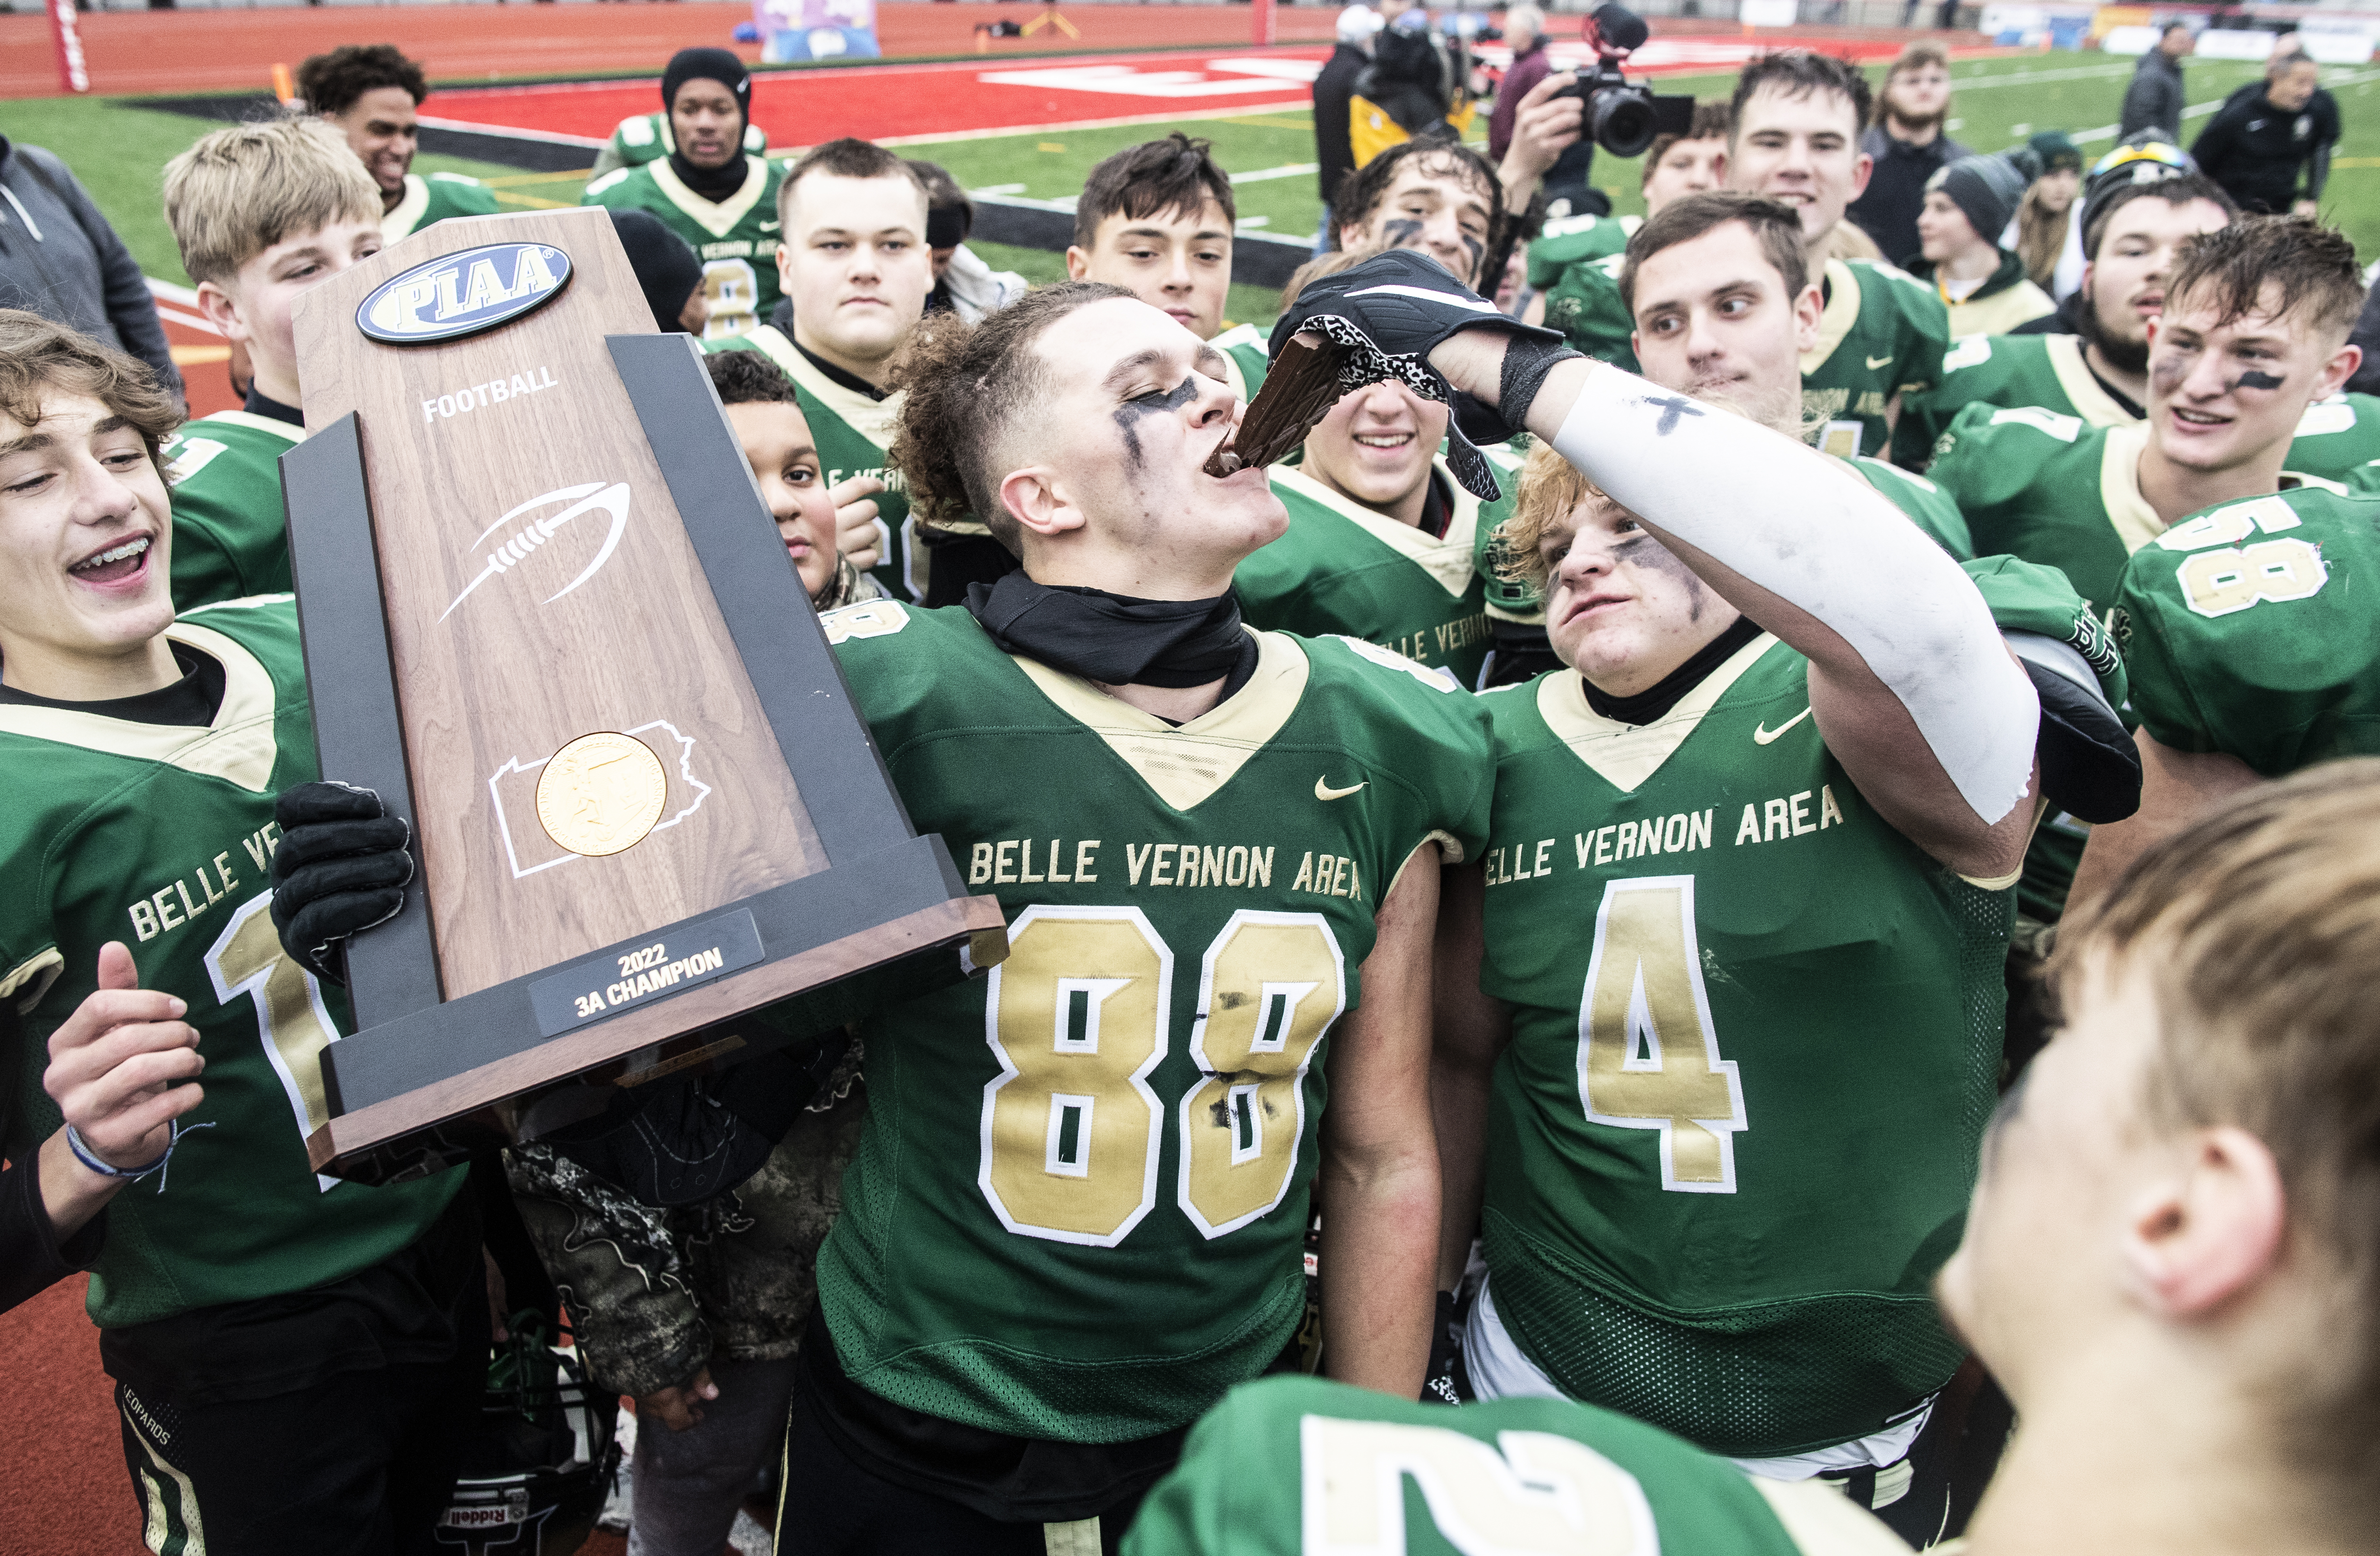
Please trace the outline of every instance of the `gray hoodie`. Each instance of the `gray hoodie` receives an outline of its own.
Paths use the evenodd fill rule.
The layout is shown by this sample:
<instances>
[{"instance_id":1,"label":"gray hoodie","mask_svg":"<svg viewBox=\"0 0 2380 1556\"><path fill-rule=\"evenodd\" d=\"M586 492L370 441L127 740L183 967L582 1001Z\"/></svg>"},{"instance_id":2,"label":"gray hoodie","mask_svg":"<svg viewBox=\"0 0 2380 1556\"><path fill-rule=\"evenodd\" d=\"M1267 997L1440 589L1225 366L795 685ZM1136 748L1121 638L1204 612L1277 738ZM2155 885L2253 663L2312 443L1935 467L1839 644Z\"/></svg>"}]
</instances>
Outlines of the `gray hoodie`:
<instances>
[{"instance_id":1,"label":"gray hoodie","mask_svg":"<svg viewBox=\"0 0 2380 1556\"><path fill-rule=\"evenodd\" d=\"M0 136L0 305L34 311L149 362L169 392L180 396L184 389L142 271L85 190L60 159L43 148L13 145Z\"/></svg>"},{"instance_id":2,"label":"gray hoodie","mask_svg":"<svg viewBox=\"0 0 2380 1556\"><path fill-rule=\"evenodd\" d=\"M2117 144L2127 144L2144 132L2152 132L2169 144L2180 145L2180 121L2185 103L2181 62L2154 47L2140 58L2122 102Z\"/></svg>"}]
</instances>

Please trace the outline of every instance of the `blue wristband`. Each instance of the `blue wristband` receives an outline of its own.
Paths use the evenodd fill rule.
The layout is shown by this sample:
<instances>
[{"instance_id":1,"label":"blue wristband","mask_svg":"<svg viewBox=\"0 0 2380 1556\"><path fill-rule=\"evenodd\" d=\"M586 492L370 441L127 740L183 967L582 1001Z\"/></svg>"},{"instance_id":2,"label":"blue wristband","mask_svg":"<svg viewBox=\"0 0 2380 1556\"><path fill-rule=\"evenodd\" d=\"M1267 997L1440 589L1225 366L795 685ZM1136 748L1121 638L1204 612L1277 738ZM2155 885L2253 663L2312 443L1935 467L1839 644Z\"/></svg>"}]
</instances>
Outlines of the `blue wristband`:
<instances>
[{"instance_id":1,"label":"blue wristband","mask_svg":"<svg viewBox=\"0 0 2380 1556\"><path fill-rule=\"evenodd\" d=\"M139 1169L128 1170L117 1168L99 1158L71 1122L65 1126L68 1149L84 1167L101 1175L115 1180L135 1181L161 1174L159 1191L164 1192L164 1183L163 1177L181 1135L192 1129L212 1127L212 1123L185 1126L178 1120L171 1121L168 1145L157 1159Z\"/></svg>"}]
</instances>

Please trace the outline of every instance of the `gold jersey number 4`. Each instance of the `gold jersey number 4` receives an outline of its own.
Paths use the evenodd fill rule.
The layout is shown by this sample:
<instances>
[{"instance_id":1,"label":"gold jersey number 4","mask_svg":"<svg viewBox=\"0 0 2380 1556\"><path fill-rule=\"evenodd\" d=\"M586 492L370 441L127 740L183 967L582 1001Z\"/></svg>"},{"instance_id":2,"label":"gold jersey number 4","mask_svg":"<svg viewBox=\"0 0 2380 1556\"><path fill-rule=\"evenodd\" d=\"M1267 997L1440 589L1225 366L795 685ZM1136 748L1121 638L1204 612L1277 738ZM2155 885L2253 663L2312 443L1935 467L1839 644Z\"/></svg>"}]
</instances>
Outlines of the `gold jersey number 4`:
<instances>
[{"instance_id":1,"label":"gold jersey number 4","mask_svg":"<svg viewBox=\"0 0 2380 1556\"><path fill-rule=\"evenodd\" d=\"M1011 925L1009 957L989 975L986 1040L1003 1068L984 1092L978 1184L988 1202L1011 1233L1104 1247L1118 1245L1155 1206L1166 1110L1148 1079L1168 1051L1175 954L1138 908L1044 906L1032 906ZM1190 1055L1203 1076L1177 1103L1182 1143L1175 1194L1180 1208L1207 1238L1221 1236L1270 1211L1287 1193L1306 1124L1303 1083L1316 1047L1346 1006L1343 957L1326 919L1317 913L1236 912L1206 950Z\"/></svg>"},{"instance_id":2,"label":"gold jersey number 4","mask_svg":"<svg viewBox=\"0 0 2380 1556\"><path fill-rule=\"evenodd\" d=\"M1590 1122L1624 1128L1658 1131L1662 1188L1675 1193L1734 1193L1733 1134L1749 1127L1737 1064L1721 1054L1702 970L1695 925L1694 876L1665 876L1609 881L1601 903L1579 1019L1578 1066L1581 1100Z\"/></svg>"}]
</instances>

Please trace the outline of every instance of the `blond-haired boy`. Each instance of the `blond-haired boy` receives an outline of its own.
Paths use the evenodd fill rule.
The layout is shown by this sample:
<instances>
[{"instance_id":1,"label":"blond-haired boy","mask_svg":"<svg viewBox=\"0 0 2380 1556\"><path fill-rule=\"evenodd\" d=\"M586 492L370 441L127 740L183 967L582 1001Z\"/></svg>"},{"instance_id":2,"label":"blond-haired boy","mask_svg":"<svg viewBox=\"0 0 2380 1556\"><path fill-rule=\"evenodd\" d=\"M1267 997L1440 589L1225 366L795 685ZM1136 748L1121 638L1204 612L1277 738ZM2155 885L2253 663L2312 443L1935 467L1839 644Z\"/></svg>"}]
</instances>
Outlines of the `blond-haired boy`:
<instances>
[{"instance_id":1,"label":"blond-haired boy","mask_svg":"<svg viewBox=\"0 0 2380 1556\"><path fill-rule=\"evenodd\" d=\"M165 213L204 314L236 348L245 347L254 373L243 407L191 421L165 446L175 523L171 590L180 609L292 588L277 460L304 433L290 310L298 293L377 252L383 244L380 191L337 132L317 120L288 118L212 131L167 164L164 187Z\"/></svg>"}]
</instances>

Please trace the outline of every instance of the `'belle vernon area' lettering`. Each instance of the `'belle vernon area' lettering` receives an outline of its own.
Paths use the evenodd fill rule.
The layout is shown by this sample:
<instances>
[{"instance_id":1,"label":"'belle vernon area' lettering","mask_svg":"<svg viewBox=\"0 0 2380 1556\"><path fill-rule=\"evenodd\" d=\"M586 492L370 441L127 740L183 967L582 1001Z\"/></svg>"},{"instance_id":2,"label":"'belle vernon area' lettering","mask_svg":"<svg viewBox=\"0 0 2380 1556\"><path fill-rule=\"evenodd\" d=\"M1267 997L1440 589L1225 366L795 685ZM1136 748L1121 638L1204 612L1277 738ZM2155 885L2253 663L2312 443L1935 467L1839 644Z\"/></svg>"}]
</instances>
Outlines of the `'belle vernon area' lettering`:
<instances>
[{"instance_id":1,"label":"'belle vernon area' lettering","mask_svg":"<svg viewBox=\"0 0 2380 1556\"><path fill-rule=\"evenodd\" d=\"M1207 845L1186 843L1123 844L1122 884L1131 887L1272 889L1277 859L1285 871L1288 859L1278 845ZM967 884L1119 884L1113 846L1099 840L1049 838L976 842L971 848ZM1366 898L1356 860L1329 852L1304 851L1287 890L1358 900Z\"/></svg>"},{"instance_id":2,"label":"'belle vernon area' lettering","mask_svg":"<svg viewBox=\"0 0 2380 1556\"><path fill-rule=\"evenodd\" d=\"M1598 868L1654 856L1706 850L1714 846L1717 807L1610 824L1572 835L1570 854L1574 869ZM1845 824L1844 814L1828 784L1743 806L1731 845L1741 846L1789 840ZM1555 849L1560 838L1549 838L1492 846L1486 857L1486 883L1491 887L1549 875L1560 857Z\"/></svg>"},{"instance_id":3,"label":"'belle vernon area' lettering","mask_svg":"<svg viewBox=\"0 0 2380 1556\"><path fill-rule=\"evenodd\" d=\"M1489 635L1488 619L1484 612L1382 641L1380 645L1419 663L1433 664L1487 639Z\"/></svg>"},{"instance_id":4,"label":"'belle vernon area' lettering","mask_svg":"<svg viewBox=\"0 0 2380 1556\"><path fill-rule=\"evenodd\" d=\"M146 942L199 919L221 903L234 900L244 878L234 870L238 850L251 862L255 881L266 879L281 834L278 822L269 822L226 849L212 854L164 886L129 905L127 911L138 941Z\"/></svg>"},{"instance_id":5,"label":"'belle vernon area' lettering","mask_svg":"<svg viewBox=\"0 0 2380 1556\"><path fill-rule=\"evenodd\" d=\"M550 367L540 365L511 375L459 388L453 393L421 400L426 424L433 424L438 419L457 417L493 405L498 405L559 386Z\"/></svg>"}]
</instances>

